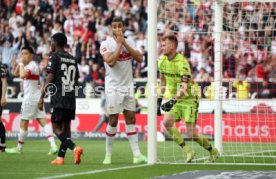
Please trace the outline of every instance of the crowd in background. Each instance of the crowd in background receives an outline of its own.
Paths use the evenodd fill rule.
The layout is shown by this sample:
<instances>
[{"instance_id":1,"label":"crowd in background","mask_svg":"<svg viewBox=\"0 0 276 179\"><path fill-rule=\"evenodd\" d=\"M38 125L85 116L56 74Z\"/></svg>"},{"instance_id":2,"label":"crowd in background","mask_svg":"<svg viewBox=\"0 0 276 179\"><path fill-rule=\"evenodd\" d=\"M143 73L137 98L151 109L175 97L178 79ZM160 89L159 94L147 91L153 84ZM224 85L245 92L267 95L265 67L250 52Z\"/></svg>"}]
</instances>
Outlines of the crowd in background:
<instances>
[{"instance_id":1,"label":"crowd in background","mask_svg":"<svg viewBox=\"0 0 276 179\"><path fill-rule=\"evenodd\" d=\"M50 36L57 32L64 32L68 39L67 51L74 55L79 62L80 83L104 84L105 71L102 58L99 52L100 43L110 35L110 26L112 19L116 16L122 17L125 25L125 36L135 41L137 49L144 55L144 61L140 64L133 62L133 74L136 79L146 79L148 70L147 63L147 0L26 0L3 0L0 6L0 52L2 63L6 64L11 73L20 56L20 47L27 44L33 47L36 52L35 60L39 63L42 79L44 75L43 70L47 65L50 48ZM276 3L235 3L224 6L224 21L221 46L223 58L223 80L252 83L259 82L270 85L276 83ZM214 33L214 5L212 0L158 0L158 53L161 54L160 43L162 37L168 33L175 33L179 39L178 49L189 61L192 67L194 80L202 83L214 81ZM10 74L9 83L11 86L14 80Z\"/></svg>"}]
</instances>

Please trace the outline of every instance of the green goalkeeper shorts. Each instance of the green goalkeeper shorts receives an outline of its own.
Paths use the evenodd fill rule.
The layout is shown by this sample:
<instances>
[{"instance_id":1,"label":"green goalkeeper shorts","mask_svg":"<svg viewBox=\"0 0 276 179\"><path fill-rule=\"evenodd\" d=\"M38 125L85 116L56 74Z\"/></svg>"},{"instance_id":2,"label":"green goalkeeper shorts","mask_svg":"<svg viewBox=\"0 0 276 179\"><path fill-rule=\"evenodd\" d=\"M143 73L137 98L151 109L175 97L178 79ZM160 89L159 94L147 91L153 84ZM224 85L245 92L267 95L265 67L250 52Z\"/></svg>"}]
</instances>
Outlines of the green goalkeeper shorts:
<instances>
[{"instance_id":1,"label":"green goalkeeper shorts","mask_svg":"<svg viewBox=\"0 0 276 179\"><path fill-rule=\"evenodd\" d=\"M184 102L177 102L170 111L165 113L165 114L169 114L174 116L174 118L175 122L179 122L182 119L186 120L185 121L185 123L192 124L196 124L198 117L198 109L199 105L198 101L196 101L192 103L188 103L188 104L183 101Z\"/></svg>"}]
</instances>

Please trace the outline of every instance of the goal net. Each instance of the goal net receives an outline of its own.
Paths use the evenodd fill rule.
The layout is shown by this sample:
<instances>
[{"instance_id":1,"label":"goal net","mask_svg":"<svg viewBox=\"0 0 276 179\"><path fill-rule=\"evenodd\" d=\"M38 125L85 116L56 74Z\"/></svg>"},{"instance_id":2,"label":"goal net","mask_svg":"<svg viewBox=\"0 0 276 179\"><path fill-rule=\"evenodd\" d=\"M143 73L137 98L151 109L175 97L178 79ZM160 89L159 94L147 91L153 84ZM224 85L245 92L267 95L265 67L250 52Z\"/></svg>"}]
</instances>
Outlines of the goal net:
<instances>
[{"instance_id":1,"label":"goal net","mask_svg":"<svg viewBox=\"0 0 276 179\"><path fill-rule=\"evenodd\" d=\"M160 0L158 4L158 18L157 22L158 42L158 55L162 54L160 44L162 36L169 34L175 34L178 39L178 47L177 51L181 53L189 60L193 75L193 80L199 83L201 90L201 98L199 104L199 112L196 129L200 133L204 134L214 146L214 135L216 130L220 130L215 128L214 111L216 109L214 86L215 81L214 76L215 70L214 66L215 62L214 54L217 53L214 49L214 44L219 43L220 47L221 61L221 86L220 91L222 103L222 153L220 158L214 162L219 163L237 163L260 164L269 164L276 165L276 44L276 2L250 1L220 1L223 17L215 17L214 8L215 1L211 0ZM167 163L184 163L187 158L181 147L174 142L162 125L163 116L158 118L158 129L165 137L165 142L158 142L157 146L158 161ZM209 157L209 152L187 137L187 129L184 120L179 121L175 125L185 139L186 145L190 145L196 152L196 157L193 162L203 163ZM220 33L220 41L214 41L215 32L214 25L218 20L218 18L223 18L222 30Z\"/></svg>"}]
</instances>

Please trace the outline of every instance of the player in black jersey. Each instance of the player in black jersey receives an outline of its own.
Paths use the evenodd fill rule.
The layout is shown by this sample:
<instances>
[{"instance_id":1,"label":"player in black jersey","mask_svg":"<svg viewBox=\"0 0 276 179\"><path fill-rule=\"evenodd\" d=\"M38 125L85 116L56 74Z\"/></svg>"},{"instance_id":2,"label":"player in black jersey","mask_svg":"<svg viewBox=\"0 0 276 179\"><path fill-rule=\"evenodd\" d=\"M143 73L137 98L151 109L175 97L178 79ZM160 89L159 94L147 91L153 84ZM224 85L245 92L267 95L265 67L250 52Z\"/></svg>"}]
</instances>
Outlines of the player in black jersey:
<instances>
[{"instance_id":1,"label":"player in black jersey","mask_svg":"<svg viewBox=\"0 0 276 179\"><path fill-rule=\"evenodd\" d=\"M56 89L53 91L51 91L51 119L53 127L54 132L61 142L60 148L59 150L57 159L56 159L50 163L53 164L60 165L64 164L64 159L67 148L68 148L74 151L75 164L79 164L81 161L80 157L83 152L82 148L74 144L71 139L71 130L70 126L71 124L71 120L75 119L76 102L75 89L77 85L79 76L79 70L78 72L77 62L74 57L65 51L64 48L67 43L67 37L62 33L57 33L52 36L51 40L51 44L52 52L50 56L47 68L47 74L46 81L44 85L39 103L39 108L43 109L44 100L45 94L45 89Z\"/></svg>"},{"instance_id":2,"label":"player in black jersey","mask_svg":"<svg viewBox=\"0 0 276 179\"><path fill-rule=\"evenodd\" d=\"M2 114L2 106L3 108L6 104L6 99L7 81L7 70L4 64L0 63L0 79L1 77L0 84L0 99L1 103L0 108L0 140L1 138L0 145L0 152L4 152L6 147L5 141L6 139L6 134L5 127L2 122L1 118Z\"/></svg>"}]
</instances>

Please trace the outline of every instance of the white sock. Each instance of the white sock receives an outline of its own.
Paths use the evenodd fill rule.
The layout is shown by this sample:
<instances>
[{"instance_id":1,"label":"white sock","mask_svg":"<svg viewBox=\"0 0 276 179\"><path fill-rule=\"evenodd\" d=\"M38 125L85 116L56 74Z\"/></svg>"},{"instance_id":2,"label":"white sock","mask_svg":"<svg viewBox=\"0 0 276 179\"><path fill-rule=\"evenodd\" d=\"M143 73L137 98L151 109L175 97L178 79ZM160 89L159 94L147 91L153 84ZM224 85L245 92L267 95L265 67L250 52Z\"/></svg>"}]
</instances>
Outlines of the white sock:
<instances>
[{"instance_id":1,"label":"white sock","mask_svg":"<svg viewBox=\"0 0 276 179\"><path fill-rule=\"evenodd\" d=\"M47 136L49 143L50 141L50 146L52 147L56 146L55 139L54 141L54 136L51 126L48 124L46 124L43 128Z\"/></svg>"},{"instance_id":2,"label":"white sock","mask_svg":"<svg viewBox=\"0 0 276 179\"><path fill-rule=\"evenodd\" d=\"M112 152L112 146L115 138L116 132L116 127L113 127L108 124L106 130L106 155L107 155L111 156Z\"/></svg>"},{"instance_id":3,"label":"white sock","mask_svg":"<svg viewBox=\"0 0 276 179\"><path fill-rule=\"evenodd\" d=\"M0 143L0 147L6 147L6 144L4 143Z\"/></svg>"},{"instance_id":4,"label":"white sock","mask_svg":"<svg viewBox=\"0 0 276 179\"><path fill-rule=\"evenodd\" d=\"M134 157L138 157L140 154L141 156L141 154L138 144L138 137L135 127L135 125L126 125L126 133L130 144L131 150L132 148L133 155Z\"/></svg>"},{"instance_id":5,"label":"white sock","mask_svg":"<svg viewBox=\"0 0 276 179\"><path fill-rule=\"evenodd\" d=\"M18 149L22 150L24 143L24 139L27 137L28 131L27 131L20 129L18 137L18 146L17 144Z\"/></svg>"}]
</instances>

